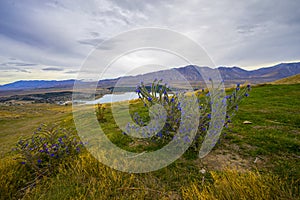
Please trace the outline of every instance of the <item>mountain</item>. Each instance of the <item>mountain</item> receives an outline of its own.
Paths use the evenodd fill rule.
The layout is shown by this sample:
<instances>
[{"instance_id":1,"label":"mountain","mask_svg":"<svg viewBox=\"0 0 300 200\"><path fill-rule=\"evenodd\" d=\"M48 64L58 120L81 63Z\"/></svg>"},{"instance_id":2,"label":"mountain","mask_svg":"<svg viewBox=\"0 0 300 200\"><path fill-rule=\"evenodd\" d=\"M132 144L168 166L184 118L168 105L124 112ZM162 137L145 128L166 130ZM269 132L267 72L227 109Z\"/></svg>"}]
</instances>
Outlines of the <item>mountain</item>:
<instances>
[{"instance_id":1,"label":"mountain","mask_svg":"<svg viewBox=\"0 0 300 200\"><path fill-rule=\"evenodd\" d=\"M123 87L128 85L132 85L132 83L138 83L143 80L146 83L151 83L154 79L159 78L157 79L163 78L164 82L177 84L178 87L184 87L184 82L188 81L189 82L197 84L204 81L203 80L201 75L198 70L206 71L217 70L206 67L201 67L190 65L184 67L168 69L134 76L126 76L113 79L100 80L97 85L102 88L106 88L115 87L115 83L119 87ZM243 83L247 81L253 84L263 83L267 82L271 82L287 77L298 74L300 74L300 62L295 63L283 63L270 67L262 68L255 70L250 71L242 69L238 67L217 67L226 85L237 83ZM30 81L19 81L12 83L0 86L0 91L15 90L28 90L46 88L65 88L72 89L75 80L51 81L41 80L39 81L34 80Z\"/></svg>"},{"instance_id":2,"label":"mountain","mask_svg":"<svg viewBox=\"0 0 300 200\"><path fill-rule=\"evenodd\" d=\"M0 90L20 90L35 89L54 88L68 88L68 87L72 88L75 81L76 80L72 79L70 80L64 80L60 81L54 80L24 80L18 81L4 85L0 86Z\"/></svg>"},{"instance_id":3,"label":"mountain","mask_svg":"<svg viewBox=\"0 0 300 200\"><path fill-rule=\"evenodd\" d=\"M218 67L218 71L219 71L224 81L229 83L232 82L243 81L248 81L255 84L257 83L261 83L273 81L280 79L298 74L300 74L300 62L295 63L283 63L270 67L262 68L250 71L242 69L238 67ZM201 80L201 76L195 67L187 66L185 67L176 69L181 73L184 74L185 78L190 81ZM196 68L200 69L199 67Z\"/></svg>"},{"instance_id":4,"label":"mountain","mask_svg":"<svg viewBox=\"0 0 300 200\"><path fill-rule=\"evenodd\" d=\"M152 82L155 78L159 79L163 78L164 82L171 83L184 88L183 84L187 81L193 85L199 85L199 83L203 83L203 79L201 75L200 71L204 72L212 72L217 69L213 69L206 67L201 67L190 65L184 67L168 69L135 76L127 76L116 79L104 80L100 80L99 83L100 87L111 85L112 86L116 84L116 83L123 87L132 85L132 83L138 83L142 81L146 84ZM230 84L249 82L252 84L257 84L261 83L270 82L283 78L298 74L300 74L300 62L296 63L283 63L270 67L262 68L255 70L249 71L242 69L238 67L219 67L217 68L225 83L225 85L232 85Z\"/></svg>"},{"instance_id":5,"label":"mountain","mask_svg":"<svg viewBox=\"0 0 300 200\"><path fill-rule=\"evenodd\" d=\"M299 62L297 63L283 63L276 65L272 67L263 68L251 71L250 78L256 77L267 78L275 79L275 80L298 74L300 73L300 64Z\"/></svg>"}]
</instances>

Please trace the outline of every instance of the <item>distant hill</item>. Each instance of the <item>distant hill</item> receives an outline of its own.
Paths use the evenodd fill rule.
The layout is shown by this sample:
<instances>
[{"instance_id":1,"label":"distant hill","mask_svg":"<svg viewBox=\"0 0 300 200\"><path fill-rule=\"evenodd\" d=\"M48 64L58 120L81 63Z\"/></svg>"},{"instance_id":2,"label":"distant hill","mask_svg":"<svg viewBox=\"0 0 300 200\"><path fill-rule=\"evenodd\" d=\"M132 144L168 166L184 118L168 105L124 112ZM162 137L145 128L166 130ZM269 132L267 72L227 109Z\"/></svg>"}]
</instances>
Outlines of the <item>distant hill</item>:
<instances>
[{"instance_id":1,"label":"distant hill","mask_svg":"<svg viewBox=\"0 0 300 200\"><path fill-rule=\"evenodd\" d=\"M250 71L242 69L238 67L219 67L218 69L221 75L225 82L238 81L248 81L252 83L261 83L271 81L273 81L290 76L295 75L300 73L300 62L298 63L283 63L270 67L262 68L255 70ZM176 69L181 73L184 74L187 80L191 81L200 80L201 80L201 76L198 72L197 73L195 68L190 66L186 66L186 67Z\"/></svg>"},{"instance_id":2,"label":"distant hill","mask_svg":"<svg viewBox=\"0 0 300 200\"><path fill-rule=\"evenodd\" d=\"M253 78L257 77L273 79L275 80L298 74L300 73L300 62L296 62L298 63L283 63L276 65L272 67L263 68L251 71L251 74L249 78Z\"/></svg>"},{"instance_id":3,"label":"distant hill","mask_svg":"<svg viewBox=\"0 0 300 200\"><path fill-rule=\"evenodd\" d=\"M217 67L226 85L248 82L255 84L270 82L287 77L300 73L300 63L283 63L270 67L262 68L255 70L249 71L242 69L238 67ZM149 83L156 79L163 78L164 82L171 83L178 83L179 86L183 80L183 76L188 82L197 84L203 82L203 78L199 72L200 67L203 71L207 71L216 70L206 67L201 67L190 65L184 67L168 69L135 76L127 76L116 79L104 80L99 81L99 85L103 87L110 85L114 86L116 82L120 82L125 86L130 85L133 83L139 83L141 80L145 83Z\"/></svg>"},{"instance_id":4,"label":"distant hill","mask_svg":"<svg viewBox=\"0 0 300 200\"><path fill-rule=\"evenodd\" d=\"M229 68L219 68L219 70L224 80L228 82L232 81L235 82L239 80L243 81L247 81L253 84L263 83L267 82L271 82L276 80L295 75L300 73L300 64L299 62L297 63L283 63L270 67L262 68L255 70L249 71L241 69L237 67Z\"/></svg>"},{"instance_id":5,"label":"distant hill","mask_svg":"<svg viewBox=\"0 0 300 200\"><path fill-rule=\"evenodd\" d=\"M246 81L255 84L268 82L272 82L277 80L298 74L300 74L300 62L295 63L283 63L270 67L262 68L255 70L249 71L242 69L238 67L219 67L218 69L222 77L227 85L237 83L242 83ZM145 83L152 82L156 78L163 78L164 82L173 83L178 83L179 87L182 82L183 78L192 83L198 84L199 82L203 81L202 77L197 68L200 69L201 68L197 66L190 65L184 67L168 69L150 73L133 76L127 76L114 79L100 80L98 84L99 87L106 88L114 87L116 83L121 83L121 86L131 85L133 83L139 83L142 79ZM30 81L19 81L0 86L0 91L15 90L28 90L46 88L67 88L72 89L75 80L71 80L55 81L56 80L50 81L42 80L38 81L34 80ZM201 67L202 70L216 70L206 67Z\"/></svg>"},{"instance_id":6,"label":"distant hill","mask_svg":"<svg viewBox=\"0 0 300 200\"><path fill-rule=\"evenodd\" d=\"M281 79L277 80L273 82L270 83L275 84L299 84L300 82L300 74L295 75L291 76Z\"/></svg>"},{"instance_id":7,"label":"distant hill","mask_svg":"<svg viewBox=\"0 0 300 200\"><path fill-rule=\"evenodd\" d=\"M73 87L75 80L73 79L70 80L64 80L60 81L54 80L24 80L18 81L8 84L0 86L0 90L18 90L33 89L52 88L58 88Z\"/></svg>"}]
</instances>

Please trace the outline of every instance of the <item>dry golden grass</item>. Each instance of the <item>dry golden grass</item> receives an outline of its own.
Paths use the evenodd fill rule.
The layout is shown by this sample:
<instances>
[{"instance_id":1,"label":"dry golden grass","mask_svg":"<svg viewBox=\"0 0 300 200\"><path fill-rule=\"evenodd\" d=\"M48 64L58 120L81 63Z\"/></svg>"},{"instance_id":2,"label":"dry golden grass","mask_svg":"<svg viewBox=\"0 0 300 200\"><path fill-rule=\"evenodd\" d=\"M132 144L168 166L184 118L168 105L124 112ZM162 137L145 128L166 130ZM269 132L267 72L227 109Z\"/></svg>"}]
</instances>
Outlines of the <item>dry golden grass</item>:
<instances>
[{"instance_id":1,"label":"dry golden grass","mask_svg":"<svg viewBox=\"0 0 300 200\"><path fill-rule=\"evenodd\" d=\"M298 75L294 75L286 78L284 78L270 83L273 84L296 84L300 83L300 74L296 74Z\"/></svg>"},{"instance_id":2,"label":"dry golden grass","mask_svg":"<svg viewBox=\"0 0 300 200\"><path fill-rule=\"evenodd\" d=\"M200 182L193 182L190 186L182 188L182 193L183 199L195 199L216 200L214 199L223 200L229 200L242 199L246 200L250 199L257 200L282 199L288 199L290 200L299 198L297 196L293 196L294 188L274 175L268 174L261 174L258 172L252 171L240 172L236 170L231 169L227 169L221 172L213 172L211 173L214 183L204 185Z\"/></svg>"}]
</instances>

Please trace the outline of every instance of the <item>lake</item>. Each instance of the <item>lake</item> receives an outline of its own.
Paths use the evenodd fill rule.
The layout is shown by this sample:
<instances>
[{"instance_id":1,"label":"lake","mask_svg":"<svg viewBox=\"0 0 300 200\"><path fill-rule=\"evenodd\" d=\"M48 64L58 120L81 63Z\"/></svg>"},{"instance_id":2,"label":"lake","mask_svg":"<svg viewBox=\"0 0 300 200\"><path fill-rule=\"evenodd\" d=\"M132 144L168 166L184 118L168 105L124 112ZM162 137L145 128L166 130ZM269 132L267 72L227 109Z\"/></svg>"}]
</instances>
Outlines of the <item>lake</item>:
<instances>
[{"instance_id":1,"label":"lake","mask_svg":"<svg viewBox=\"0 0 300 200\"><path fill-rule=\"evenodd\" d=\"M107 103L118 102L122 101L126 101L134 99L138 99L139 98L137 93L133 92L125 92L127 93L115 94L107 94L100 98L92 101L85 101L85 104L95 104L102 103L100 104Z\"/></svg>"}]
</instances>

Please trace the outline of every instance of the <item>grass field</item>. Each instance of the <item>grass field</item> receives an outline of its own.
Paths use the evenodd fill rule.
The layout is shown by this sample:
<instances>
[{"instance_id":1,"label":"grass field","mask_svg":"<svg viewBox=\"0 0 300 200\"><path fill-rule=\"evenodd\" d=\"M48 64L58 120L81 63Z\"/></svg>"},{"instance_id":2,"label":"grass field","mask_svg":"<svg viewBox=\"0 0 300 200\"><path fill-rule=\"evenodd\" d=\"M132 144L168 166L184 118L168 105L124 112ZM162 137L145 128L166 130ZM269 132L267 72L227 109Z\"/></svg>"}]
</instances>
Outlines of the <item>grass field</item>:
<instances>
[{"instance_id":1,"label":"grass field","mask_svg":"<svg viewBox=\"0 0 300 200\"><path fill-rule=\"evenodd\" d=\"M100 163L87 152L83 152L80 156L67 163L63 163L59 166L58 173L52 176L43 177L33 182L27 168L13 159L16 155L10 151L20 136L26 137L33 133L41 123L59 123L63 126L75 129L72 118L72 108L68 106L61 106L45 104L30 104L23 106L0 106L0 126L1 130L0 137L1 152L0 175L0 199L16 199L20 198L27 199L299 199L300 159L300 84L264 85L253 87L249 97L243 100L228 129L224 129L221 141L208 156L203 159L192 159L186 154L169 166L154 172L142 174L132 174L116 171ZM105 111L105 121L100 124L109 134L110 139L119 146L126 148L131 141L124 137L118 127L114 124L109 105ZM131 106L131 110L141 110L140 104L135 102ZM137 151L143 150L143 145L135 147ZM252 124L244 124L243 121L250 121Z\"/></svg>"}]
</instances>

